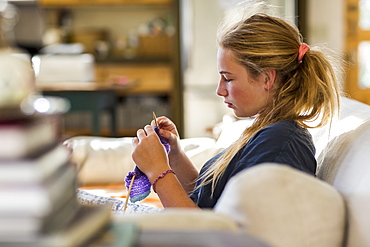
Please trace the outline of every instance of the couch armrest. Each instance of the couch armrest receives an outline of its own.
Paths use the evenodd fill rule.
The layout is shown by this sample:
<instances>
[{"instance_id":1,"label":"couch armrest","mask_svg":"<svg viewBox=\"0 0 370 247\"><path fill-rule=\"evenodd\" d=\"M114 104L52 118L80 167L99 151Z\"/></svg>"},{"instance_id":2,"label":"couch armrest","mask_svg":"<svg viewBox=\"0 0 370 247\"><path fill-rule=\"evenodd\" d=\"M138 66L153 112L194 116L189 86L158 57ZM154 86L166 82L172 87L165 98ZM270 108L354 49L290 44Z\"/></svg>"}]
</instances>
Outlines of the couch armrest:
<instances>
[{"instance_id":1,"label":"couch armrest","mask_svg":"<svg viewBox=\"0 0 370 247\"><path fill-rule=\"evenodd\" d=\"M285 165L269 163L271 164L261 164L241 172L231 179L215 207L215 212L227 215L235 221L246 232L265 241L273 246L280 247L308 247L312 246L319 247L331 246L336 247L342 246L345 226L345 206L341 195L332 186L312 176Z\"/></svg>"}]
</instances>

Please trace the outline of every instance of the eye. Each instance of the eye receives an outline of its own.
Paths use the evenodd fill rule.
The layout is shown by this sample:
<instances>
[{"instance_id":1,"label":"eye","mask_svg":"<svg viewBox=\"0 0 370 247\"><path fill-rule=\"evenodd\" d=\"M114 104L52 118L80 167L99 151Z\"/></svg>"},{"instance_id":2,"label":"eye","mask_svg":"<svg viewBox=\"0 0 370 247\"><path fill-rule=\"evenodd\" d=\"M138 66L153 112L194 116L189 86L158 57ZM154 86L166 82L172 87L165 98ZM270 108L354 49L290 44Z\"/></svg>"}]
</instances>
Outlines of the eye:
<instances>
[{"instance_id":1,"label":"eye","mask_svg":"<svg viewBox=\"0 0 370 247\"><path fill-rule=\"evenodd\" d=\"M225 82L231 82L233 80L231 79L226 78L223 74L222 77Z\"/></svg>"}]
</instances>

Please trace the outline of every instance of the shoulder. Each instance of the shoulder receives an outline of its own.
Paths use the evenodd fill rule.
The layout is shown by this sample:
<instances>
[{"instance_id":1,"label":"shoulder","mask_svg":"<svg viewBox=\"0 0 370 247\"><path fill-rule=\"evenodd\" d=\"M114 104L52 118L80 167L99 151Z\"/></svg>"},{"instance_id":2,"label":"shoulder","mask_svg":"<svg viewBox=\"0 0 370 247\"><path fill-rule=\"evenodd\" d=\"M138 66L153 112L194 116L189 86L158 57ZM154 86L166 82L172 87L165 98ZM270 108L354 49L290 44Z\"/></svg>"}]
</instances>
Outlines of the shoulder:
<instances>
[{"instance_id":1,"label":"shoulder","mask_svg":"<svg viewBox=\"0 0 370 247\"><path fill-rule=\"evenodd\" d=\"M282 121L273 124L262 129L255 134L246 145L243 146L240 153L241 156L251 156L260 157L264 156L275 157L274 160L267 160L270 161L279 161L279 157L285 156L291 156L296 154L298 150L305 150L310 153L314 153L315 151L313 142L310 134L307 129L301 127L294 121Z\"/></svg>"},{"instance_id":2,"label":"shoulder","mask_svg":"<svg viewBox=\"0 0 370 247\"><path fill-rule=\"evenodd\" d=\"M272 131L285 131L283 130L290 131L296 131L303 128L299 126L296 122L292 120L287 120L289 121L281 121L268 126L261 130L262 131L267 131L265 132Z\"/></svg>"},{"instance_id":3,"label":"shoulder","mask_svg":"<svg viewBox=\"0 0 370 247\"><path fill-rule=\"evenodd\" d=\"M283 140L287 140L288 136L290 140L290 138L300 137L298 138L311 138L311 136L307 129L303 128L296 123L295 121L291 120L287 121L281 121L273 124L264 128L256 133L254 137L252 137L251 142L255 141L257 139L269 139L267 140L276 139L281 141Z\"/></svg>"},{"instance_id":4,"label":"shoulder","mask_svg":"<svg viewBox=\"0 0 370 247\"><path fill-rule=\"evenodd\" d=\"M316 167L316 163L314 155L315 153L315 148L310 134L307 129L301 127L294 121L282 121L264 128L255 134L247 144L243 146L241 150L237 153L235 161L238 162L238 166L243 167L247 167L266 162L270 162L286 164L304 171L314 174Z\"/></svg>"}]
</instances>

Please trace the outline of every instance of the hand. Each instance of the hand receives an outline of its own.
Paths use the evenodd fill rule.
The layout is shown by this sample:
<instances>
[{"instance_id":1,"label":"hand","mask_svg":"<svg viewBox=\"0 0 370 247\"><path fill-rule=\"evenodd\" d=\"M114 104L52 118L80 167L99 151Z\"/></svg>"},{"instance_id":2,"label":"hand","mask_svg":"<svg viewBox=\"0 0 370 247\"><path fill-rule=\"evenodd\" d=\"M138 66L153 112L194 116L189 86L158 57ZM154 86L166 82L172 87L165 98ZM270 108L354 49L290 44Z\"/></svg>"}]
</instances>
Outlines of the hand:
<instances>
[{"instance_id":1,"label":"hand","mask_svg":"<svg viewBox=\"0 0 370 247\"><path fill-rule=\"evenodd\" d=\"M179 151L181 148L179 140L180 140L179 135L179 134L175 125L169 118L162 116L157 118L157 121L160 129L159 131L159 135L164 138L165 141L169 143L170 147L170 155ZM153 120L151 124L152 124L153 127L155 125L155 121Z\"/></svg>"},{"instance_id":2,"label":"hand","mask_svg":"<svg viewBox=\"0 0 370 247\"><path fill-rule=\"evenodd\" d=\"M147 125L142 129L137 130L137 137L133 139L133 151L132 156L133 160L142 172L146 174L152 184L157 176L163 172L169 169L169 164L167 155L165 149L155 131L152 126Z\"/></svg>"}]
</instances>

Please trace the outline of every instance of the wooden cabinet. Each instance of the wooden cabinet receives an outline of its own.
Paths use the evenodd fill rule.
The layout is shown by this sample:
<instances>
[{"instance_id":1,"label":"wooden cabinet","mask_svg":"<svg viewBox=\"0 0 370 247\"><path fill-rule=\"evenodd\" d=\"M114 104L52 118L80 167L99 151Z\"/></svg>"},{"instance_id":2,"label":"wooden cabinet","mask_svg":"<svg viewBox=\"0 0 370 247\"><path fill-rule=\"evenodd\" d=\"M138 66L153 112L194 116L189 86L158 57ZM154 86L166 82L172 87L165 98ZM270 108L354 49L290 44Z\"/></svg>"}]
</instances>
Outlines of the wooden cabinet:
<instances>
[{"instance_id":1,"label":"wooden cabinet","mask_svg":"<svg viewBox=\"0 0 370 247\"><path fill-rule=\"evenodd\" d=\"M50 18L51 26L60 23L70 23L68 27L60 27L61 30L70 30L69 43L78 42L84 44L87 53L94 53L96 41L110 43L110 54L103 58L95 56L95 82L108 82L125 78L133 84L127 89L119 92L117 116L118 135L134 136L137 129L143 127L143 123L150 123L151 115L150 109L158 109L158 115L166 115L174 121L181 135L183 131L183 125L182 80L180 71L179 14L179 0L39 0L40 5ZM132 29L142 29L142 20L148 20L148 27L157 28L157 24L166 23L160 29L145 34L138 32L134 38L135 47L132 54L130 49L134 49L130 45L122 49L117 45L130 41ZM135 120L135 114L139 116L147 114L148 122ZM129 127L118 123L123 118L130 119ZM70 18L68 21L57 21L60 16L66 16L66 12ZM129 117L125 108L128 101L128 107L132 107ZM85 132L80 132L73 130L74 135L79 134L90 134ZM140 107L141 102L152 102L152 105L146 103ZM126 33L116 33L126 28ZM95 8L89 8L98 5L103 7ZM158 5L158 8L150 8L154 5ZM125 111L122 117L118 114ZM143 108L146 112L139 112ZM160 114L160 109L165 113ZM77 118L81 123L81 117Z\"/></svg>"},{"instance_id":2,"label":"wooden cabinet","mask_svg":"<svg viewBox=\"0 0 370 247\"><path fill-rule=\"evenodd\" d=\"M143 65L125 64L97 64L95 68L96 72L96 80L99 81L116 80L120 77L127 77L131 84L127 90L122 91L121 95L128 95L132 94L141 95L148 94L169 96L173 94L174 88L172 67L167 64L147 64Z\"/></svg>"}]
</instances>

